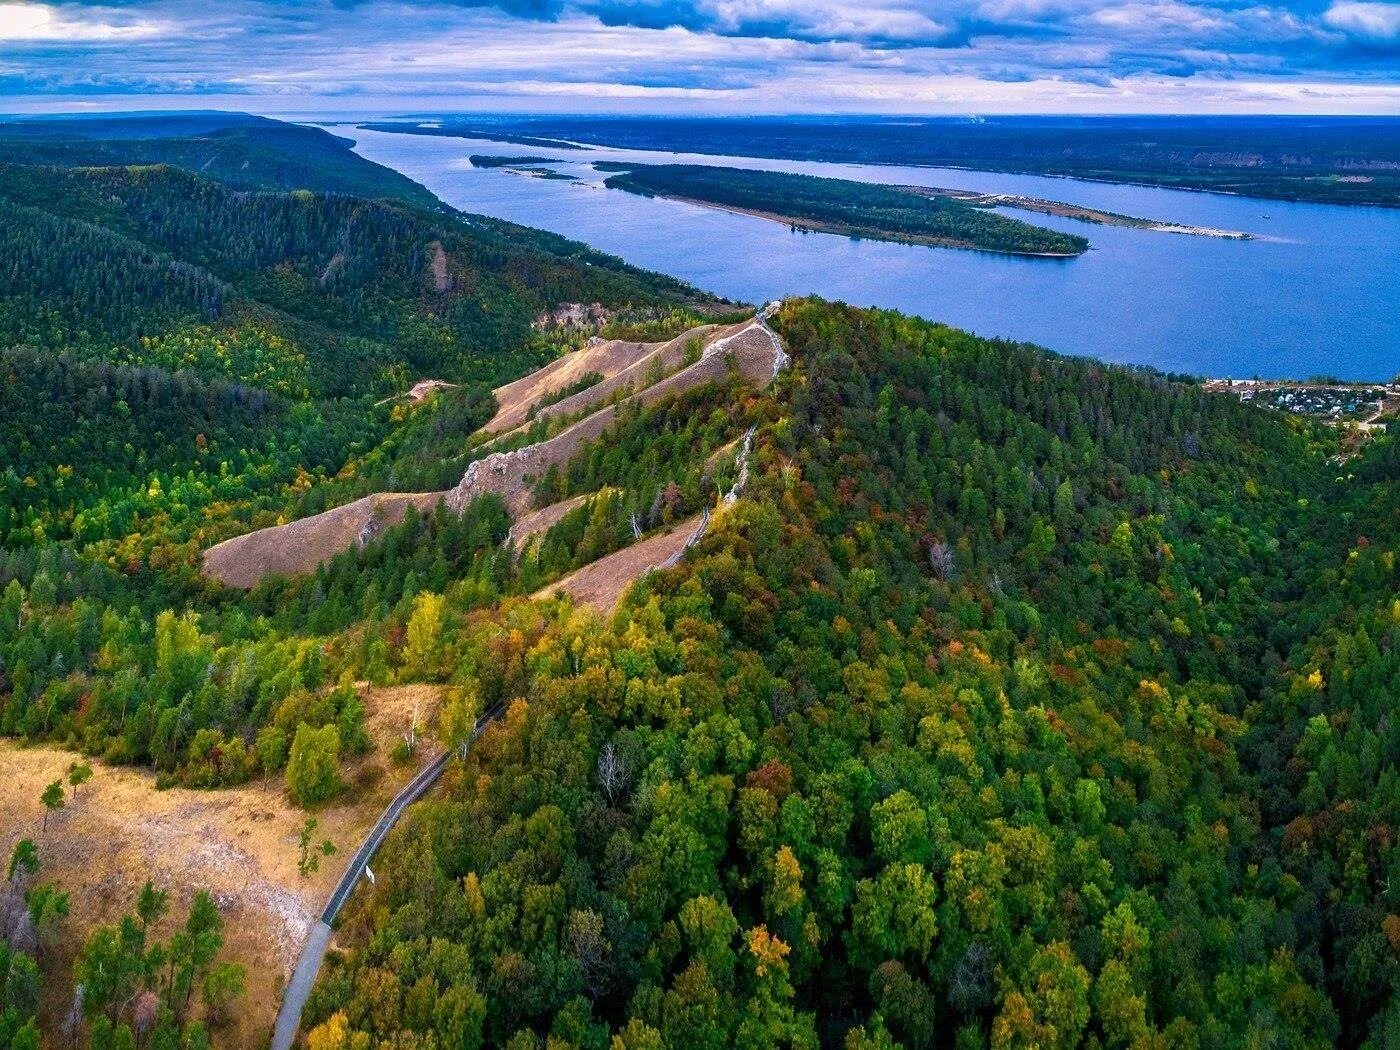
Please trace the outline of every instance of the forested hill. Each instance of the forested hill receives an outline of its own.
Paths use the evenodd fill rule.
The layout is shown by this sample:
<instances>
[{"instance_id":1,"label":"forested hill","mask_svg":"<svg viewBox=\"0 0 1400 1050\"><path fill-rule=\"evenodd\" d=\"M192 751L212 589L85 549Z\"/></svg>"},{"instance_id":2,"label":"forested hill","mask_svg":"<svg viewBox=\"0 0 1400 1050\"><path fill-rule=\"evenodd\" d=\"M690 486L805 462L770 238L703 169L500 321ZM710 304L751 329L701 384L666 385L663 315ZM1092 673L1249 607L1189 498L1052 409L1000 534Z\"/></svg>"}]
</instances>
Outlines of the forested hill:
<instances>
[{"instance_id":1,"label":"forested hill","mask_svg":"<svg viewBox=\"0 0 1400 1050\"><path fill-rule=\"evenodd\" d=\"M83 354L206 371L280 388L335 394L384 389L410 374L488 381L496 377L493 357L528 340L532 318L548 306L566 300L651 303L682 298L688 291L676 281L641 273L569 241L491 220L433 215L385 202L332 194L240 192L173 167L62 168L0 165L0 242L9 265L0 271L0 344L27 344ZM210 347L221 339L262 343L269 375L230 375L222 356Z\"/></svg>"},{"instance_id":2,"label":"forested hill","mask_svg":"<svg viewBox=\"0 0 1400 1050\"><path fill-rule=\"evenodd\" d=\"M443 204L425 188L397 172L359 156L350 149L350 141L323 130L237 113L199 113L26 120L0 124L0 156L33 164L102 166L163 163L181 167L238 189L305 189L374 198L392 198L429 210L443 210Z\"/></svg>"},{"instance_id":3,"label":"forested hill","mask_svg":"<svg viewBox=\"0 0 1400 1050\"><path fill-rule=\"evenodd\" d=\"M355 789L342 762L371 746L362 683L432 688L444 747L469 741L482 711L503 713L400 824L342 914L337 946L304 1014L308 1047L715 1048L1387 1048L1400 1042L1400 440L1379 434L1355 447L1337 430L1164 377L973 336L927 321L806 298L776 310L773 367L747 383L720 341L673 339L674 365L714 369L684 389L648 354L641 399L588 369L515 409L523 424L482 445L498 384L600 334L607 343L679 336L724 304L546 233L341 193L236 188L172 165L6 165L0 180L0 733L156 771L156 785L216 789L264 777L267 804L314 806ZM0 893L0 1050L33 1050L42 999L56 1045L200 1049L220 1042L236 983L196 980L212 958L194 927L148 950L142 917L86 936L18 849ZM451 486L487 447L506 456L567 433L578 396L609 423L512 495L522 505L569 508L521 548L499 492L374 530L317 571L232 592L198 574L199 555L214 542L365 494ZM653 529L674 529L708 511L708 529L674 566L642 575L613 616L530 595ZM424 375L460 383L425 396L377 399ZM583 328L531 326L538 315L584 317Z\"/></svg>"},{"instance_id":4,"label":"forested hill","mask_svg":"<svg viewBox=\"0 0 1400 1050\"><path fill-rule=\"evenodd\" d=\"M345 171L384 172L324 133L253 120L231 125L204 116L190 119L189 133L147 137L146 121L116 122L100 138L87 120L9 125L26 143L0 163L0 349L9 376L7 424L0 436L0 544L11 548L61 539L114 540L143 522L141 547L188 539L201 506L237 507L251 498L280 505L290 480L336 474L388 435L390 411L369 406L427 376L464 385L453 399L470 406L495 384L548 360L561 346L533 323L563 303L597 303L620 317L661 315L686 303L711 308L715 301L673 279L636 270L573 241L490 219L318 189L244 189L249 172L308 170L312 185L335 187ZM172 164L88 166L89 150L161 155L221 130L258 136L261 169L212 165L201 175ZM194 515L178 528L150 529L150 516L172 506ZM44 413L45 402L64 400L84 406L77 417L62 423L68 409ZM321 154L305 149L307 137L330 144ZM68 154L75 165L39 163ZM336 402L360 398L357 409Z\"/></svg>"},{"instance_id":5,"label":"forested hill","mask_svg":"<svg viewBox=\"0 0 1400 1050\"><path fill-rule=\"evenodd\" d=\"M311 1046L401 1044L615 1047L1388 1047L1400 1036L1398 725L1400 457L1391 438L1339 470L1328 430L1146 375L980 338L914 319L809 301L788 305L775 321L794 358L776 393L751 405L758 427L748 492L676 569L649 576L610 622L520 600L483 610L477 589L448 587L445 606L433 605L434 663L408 672L454 683L474 709L508 709L449 777L443 795L412 808L341 920L344 947L308 1004Z\"/></svg>"}]
</instances>

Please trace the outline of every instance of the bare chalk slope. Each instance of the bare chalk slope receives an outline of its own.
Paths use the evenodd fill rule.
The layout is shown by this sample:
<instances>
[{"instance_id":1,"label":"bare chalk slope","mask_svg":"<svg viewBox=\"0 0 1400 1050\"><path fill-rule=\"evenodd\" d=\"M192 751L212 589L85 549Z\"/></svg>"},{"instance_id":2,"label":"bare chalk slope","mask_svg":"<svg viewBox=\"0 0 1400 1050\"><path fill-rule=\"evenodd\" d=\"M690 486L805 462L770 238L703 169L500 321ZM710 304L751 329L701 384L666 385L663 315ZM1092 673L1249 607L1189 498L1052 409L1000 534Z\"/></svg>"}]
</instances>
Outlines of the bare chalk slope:
<instances>
[{"instance_id":1,"label":"bare chalk slope","mask_svg":"<svg viewBox=\"0 0 1400 1050\"><path fill-rule=\"evenodd\" d=\"M736 327L705 345L700 360L614 404L605 405L548 440L511 451L491 454L470 464L461 482L445 497L448 507L459 513L472 500L488 492L500 495L514 518L528 511L533 484L552 466L564 466L585 443L599 439L612 424L621 405L645 404L725 377L732 366L746 381L756 384L769 381L784 359L778 340L766 326L756 320Z\"/></svg>"},{"instance_id":2,"label":"bare chalk slope","mask_svg":"<svg viewBox=\"0 0 1400 1050\"><path fill-rule=\"evenodd\" d=\"M535 593L532 597L539 599L568 595L576 604L587 605L604 614L611 612L630 585L651 570L667 567L692 542L701 526L701 518L697 516L681 522L669 530L647 538L590 563Z\"/></svg>"},{"instance_id":3,"label":"bare chalk slope","mask_svg":"<svg viewBox=\"0 0 1400 1050\"><path fill-rule=\"evenodd\" d=\"M361 546L384 529L401 521L411 505L424 512L431 510L444 498L445 492L427 493L377 493L320 514L286 524L266 528L219 543L205 552L203 563L204 573L228 586L251 589L264 575L309 573L339 553L357 545Z\"/></svg>"},{"instance_id":4,"label":"bare chalk slope","mask_svg":"<svg viewBox=\"0 0 1400 1050\"><path fill-rule=\"evenodd\" d=\"M549 439L508 452L491 453L469 465L460 483L448 492L375 494L318 515L230 539L207 550L204 559L205 573L229 586L252 588L264 575L308 573L340 552L365 543L387 527L401 521L410 505L427 512L441 502L460 514L473 499L490 492L501 496L513 520L525 526L514 537L518 542L559 519L547 512L530 520L533 485L552 466L564 466L585 444L603 437L623 405L646 404L726 377L732 370L753 386L767 383L787 361L780 341L762 316L730 326L703 325L666 342L650 344L604 341L566 356L496 391L501 408L482 433L500 434L524 424L539 401L594 372L605 379L554 404L538 408L537 415L582 417Z\"/></svg>"},{"instance_id":5,"label":"bare chalk slope","mask_svg":"<svg viewBox=\"0 0 1400 1050\"><path fill-rule=\"evenodd\" d=\"M490 434L506 433L526 423L532 406L590 375L599 375L609 392L620 385L609 381L631 372L655 357L679 360L691 340L703 340L717 329L714 325L705 325L690 330L664 343L644 343L621 340L601 340L572 353L567 354L526 376L495 389L498 411L482 430ZM540 412L559 410L552 406Z\"/></svg>"}]
</instances>

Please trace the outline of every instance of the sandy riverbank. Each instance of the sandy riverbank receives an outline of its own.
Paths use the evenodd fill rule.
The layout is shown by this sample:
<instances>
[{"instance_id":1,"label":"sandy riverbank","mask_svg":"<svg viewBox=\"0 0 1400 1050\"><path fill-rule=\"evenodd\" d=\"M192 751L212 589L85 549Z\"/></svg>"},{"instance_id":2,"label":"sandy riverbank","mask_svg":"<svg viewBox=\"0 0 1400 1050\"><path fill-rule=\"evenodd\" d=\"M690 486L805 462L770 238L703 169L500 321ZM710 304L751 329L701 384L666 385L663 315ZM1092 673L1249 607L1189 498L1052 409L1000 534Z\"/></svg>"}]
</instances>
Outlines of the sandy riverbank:
<instances>
[{"instance_id":1,"label":"sandy riverbank","mask_svg":"<svg viewBox=\"0 0 1400 1050\"><path fill-rule=\"evenodd\" d=\"M953 189L902 185L899 189L924 197L947 197L980 207L1008 207L1078 220L1096 224L1141 229L1151 231L1238 240L1251 240L1253 235L1244 232L1140 218L1064 202L1012 194L985 193Z\"/></svg>"}]
</instances>

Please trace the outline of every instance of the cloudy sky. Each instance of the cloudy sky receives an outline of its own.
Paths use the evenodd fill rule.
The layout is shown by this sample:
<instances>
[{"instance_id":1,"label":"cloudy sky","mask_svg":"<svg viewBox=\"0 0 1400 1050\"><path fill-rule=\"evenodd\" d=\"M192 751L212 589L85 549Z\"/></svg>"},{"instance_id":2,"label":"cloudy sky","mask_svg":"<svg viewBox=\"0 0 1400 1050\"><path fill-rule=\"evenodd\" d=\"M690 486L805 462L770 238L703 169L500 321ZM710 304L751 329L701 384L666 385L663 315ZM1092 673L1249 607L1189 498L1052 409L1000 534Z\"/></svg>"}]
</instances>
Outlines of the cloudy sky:
<instances>
[{"instance_id":1,"label":"cloudy sky","mask_svg":"<svg viewBox=\"0 0 1400 1050\"><path fill-rule=\"evenodd\" d=\"M664 0L174 0L50 3L0 1L0 112L92 108L236 108L272 114L429 112L453 109L688 112L1343 112L1400 113L1400 3L1383 0Z\"/></svg>"}]
</instances>

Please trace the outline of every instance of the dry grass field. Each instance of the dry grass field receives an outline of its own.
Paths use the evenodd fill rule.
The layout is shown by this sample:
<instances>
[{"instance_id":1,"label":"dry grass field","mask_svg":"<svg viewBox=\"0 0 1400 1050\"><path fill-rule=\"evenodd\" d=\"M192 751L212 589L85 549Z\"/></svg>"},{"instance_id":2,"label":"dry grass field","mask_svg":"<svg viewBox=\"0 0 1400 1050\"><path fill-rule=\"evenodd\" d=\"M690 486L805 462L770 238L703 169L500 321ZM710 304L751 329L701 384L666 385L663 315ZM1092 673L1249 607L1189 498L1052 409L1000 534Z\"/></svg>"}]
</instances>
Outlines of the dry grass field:
<instances>
[{"instance_id":1,"label":"dry grass field","mask_svg":"<svg viewBox=\"0 0 1400 1050\"><path fill-rule=\"evenodd\" d=\"M368 725L376 750L346 768L347 788L334 802L316 810L317 839L330 838L338 850L305 879L297 871L299 835L308 813L291 805L277 779L212 792L178 788L157 791L150 771L94 764L94 775L41 830L43 810L38 799L45 785L63 777L77 755L52 747L24 747L0 740L0 766L6 785L0 796L0 850L7 859L17 840L30 836L40 848L42 879L56 882L71 895L71 910L57 947L45 959L44 1028L51 1031L70 1001L72 962L88 930L129 913L146 878L170 893L171 910L157 936L164 938L183 917L195 892L204 888L212 894L225 920L225 946L220 957L246 965L249 992L217 1039L219 1045L251 1050L266 1045L286 977L294 965L307 929L319 914L336 879L385 804L437 751L430 733L422 732L415 762L398 766L386 758L416 712L426 727L435 722L442 689L419 685L364 690Z\"/></svg>"}]
</instances>

